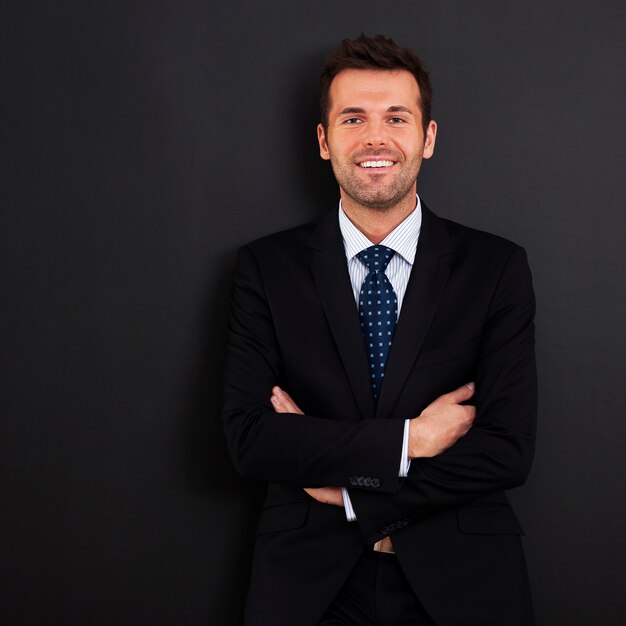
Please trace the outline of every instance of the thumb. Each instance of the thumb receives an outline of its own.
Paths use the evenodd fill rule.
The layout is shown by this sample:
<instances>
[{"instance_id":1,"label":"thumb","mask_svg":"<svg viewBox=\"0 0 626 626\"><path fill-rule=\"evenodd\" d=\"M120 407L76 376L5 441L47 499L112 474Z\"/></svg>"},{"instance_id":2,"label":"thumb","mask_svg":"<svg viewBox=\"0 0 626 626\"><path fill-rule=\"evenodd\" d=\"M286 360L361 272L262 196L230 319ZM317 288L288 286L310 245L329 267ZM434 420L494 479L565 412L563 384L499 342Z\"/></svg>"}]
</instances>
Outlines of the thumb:
<instances>
[{"instance_id":1,"label":"thumb","mask_svg":"<svg viewBox=\"0 0 626 626\"><path fill-rule=\"evenodd\" d=\"M445 395L446 400L452 403L458 404L465 401L469 400L474 394L475 388L475 384L472 382L470 382L449 393Z\"/></svg>"}]
</instances>

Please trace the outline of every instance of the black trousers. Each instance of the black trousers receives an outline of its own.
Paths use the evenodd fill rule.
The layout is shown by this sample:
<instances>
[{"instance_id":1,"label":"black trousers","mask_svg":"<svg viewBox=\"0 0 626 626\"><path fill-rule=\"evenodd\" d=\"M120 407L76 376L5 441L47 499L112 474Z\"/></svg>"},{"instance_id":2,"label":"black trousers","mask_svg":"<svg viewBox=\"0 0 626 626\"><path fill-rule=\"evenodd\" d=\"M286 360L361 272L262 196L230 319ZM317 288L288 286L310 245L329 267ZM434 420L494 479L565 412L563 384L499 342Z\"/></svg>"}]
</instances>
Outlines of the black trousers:
<instances>
[{"instance_id":1,"label":"black trousers","mask_svg":"<svg viewBox=\"0 0 626 626\"><path fill-rule=\"evenodd\" d=\"M395 555L368 550L363 553L346 582L318 626L436 626L421 605L409 585L398 563Z\"/></svg>"}]
</instances>

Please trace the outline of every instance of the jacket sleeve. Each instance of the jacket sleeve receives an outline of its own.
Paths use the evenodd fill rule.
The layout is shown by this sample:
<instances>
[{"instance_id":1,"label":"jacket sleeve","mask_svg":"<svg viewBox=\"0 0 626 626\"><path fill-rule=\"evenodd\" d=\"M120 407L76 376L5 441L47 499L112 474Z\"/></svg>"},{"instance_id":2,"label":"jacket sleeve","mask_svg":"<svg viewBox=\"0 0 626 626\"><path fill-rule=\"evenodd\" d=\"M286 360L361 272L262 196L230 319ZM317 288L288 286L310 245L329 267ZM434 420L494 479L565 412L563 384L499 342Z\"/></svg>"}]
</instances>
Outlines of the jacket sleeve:
<instances>
[{"instance_id":1,"label":"jacket sleeve","mask_svg":"<svg viewBox=\"0 0 626 626\"><path fill-rule=\"evenodd\" d=\"M518 486L526 480L533 459L537 406L537 390L534 348L534 324L535 302L530 272L523 249L516 247L509 257L500 277L483 331L475 373L476 393L471 402L477 406L477 415L473 426L468 433L440 455L432 458L413 459L407 479L403 479L397 493L381 494L352 489L349 493L359 523L368 541L373 542L445 508L498 491Z\"/></svg>"},{"instance_id":2,"label":"jacket sleeve","mask_svg":"<svg viewBox=\"0 0 626 626\"><path fill-rule=\"evenodd\" d=\"M317 416L275 413L269 402L272 387L281 382L283 365L270 303L264 289L262 273L252 251L244 246L239 254L233 283L231 315L224 380L224 426L228 447L236 469L246 478L303 487L328 486L349 486L353 478L367 468L369 486L377 492L391 492L399 489L398 462L401 452L404 423L400 420L368 420L356 421L324 418Z\"/></svg>"}]
</instances>

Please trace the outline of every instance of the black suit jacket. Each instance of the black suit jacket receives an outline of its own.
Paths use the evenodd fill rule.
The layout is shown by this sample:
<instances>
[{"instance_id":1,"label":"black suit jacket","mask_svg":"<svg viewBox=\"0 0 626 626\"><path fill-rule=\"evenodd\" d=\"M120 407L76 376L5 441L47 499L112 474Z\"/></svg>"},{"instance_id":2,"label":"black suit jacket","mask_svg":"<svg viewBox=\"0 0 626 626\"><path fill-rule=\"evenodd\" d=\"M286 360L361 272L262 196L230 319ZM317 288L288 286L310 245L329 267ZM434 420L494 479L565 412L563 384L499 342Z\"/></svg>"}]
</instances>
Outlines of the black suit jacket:
<instances>
[{"instance_id":1,"label":"black suit jacket","mask_svg":"<svg viewBox=\"0 0 626 626\"><path fill-rule=\"evenodd\" d=\"M518 522L503 491L525 482L533 455L537 397L534 352L534 298L524 250L507 240L439 218L425 207L416 257L395 333L378 405L374 401L369 382L368 364L336 212L318 222L257 240L240 251L233 289L231 323L225 379L225 432L235 466L245 477L269 483L265 505L258 525L246 618L248 625L314 626L335 596L364 548L391 533L399 561L417 596L439 626L531 625L533 620ZM477 421L467 435L435 459L413 459L408 478L398 478L404 420L418 415L434 398L472 380L476 382ZM343 509L314 502L301 488L326 485L347 487L359 521L348 524ZM306 415L276 414L269 403L272 385L285 387Z\"/></svg>"}]
</instances>

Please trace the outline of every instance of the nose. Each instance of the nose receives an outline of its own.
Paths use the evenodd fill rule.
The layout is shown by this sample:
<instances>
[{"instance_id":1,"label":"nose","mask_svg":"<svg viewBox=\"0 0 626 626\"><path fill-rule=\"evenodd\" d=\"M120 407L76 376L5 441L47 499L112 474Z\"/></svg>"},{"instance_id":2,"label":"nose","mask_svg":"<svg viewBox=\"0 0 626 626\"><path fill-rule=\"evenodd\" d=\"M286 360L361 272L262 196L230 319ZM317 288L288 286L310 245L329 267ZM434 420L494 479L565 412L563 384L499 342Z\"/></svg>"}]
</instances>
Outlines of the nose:
<instances>
[{"instance_id":1,"label":"nose","mask_svg":"<svg viewBox=\"0 0 626 626\"><path fill-rule=\"evenodd\" d=\"M368 131L365 137L365 143L368 147L377 148L386 146L387 142L387 136L385 130L384 123L371 121L368 125L367 131Z\"/></svg>"}]
</instances>

